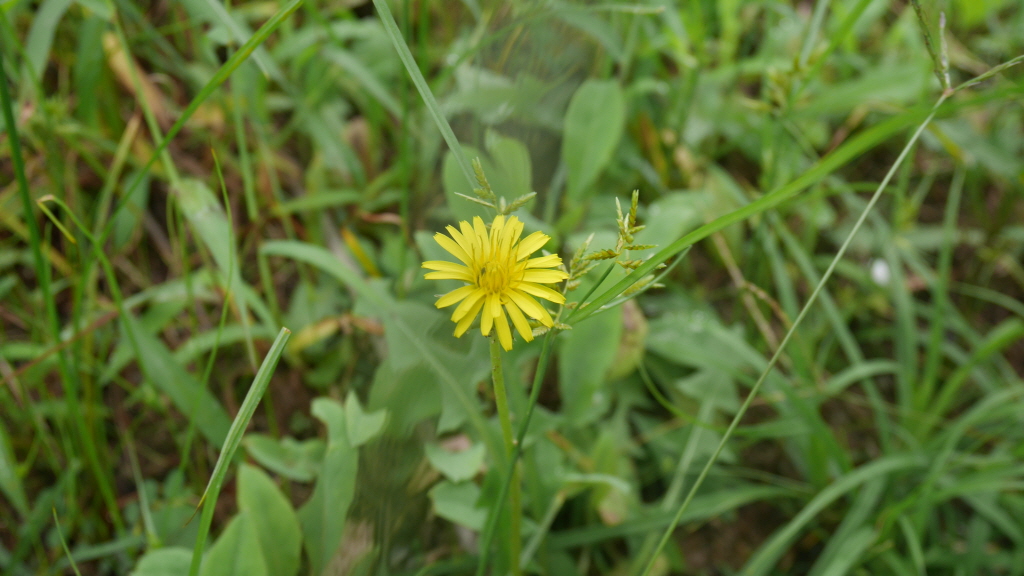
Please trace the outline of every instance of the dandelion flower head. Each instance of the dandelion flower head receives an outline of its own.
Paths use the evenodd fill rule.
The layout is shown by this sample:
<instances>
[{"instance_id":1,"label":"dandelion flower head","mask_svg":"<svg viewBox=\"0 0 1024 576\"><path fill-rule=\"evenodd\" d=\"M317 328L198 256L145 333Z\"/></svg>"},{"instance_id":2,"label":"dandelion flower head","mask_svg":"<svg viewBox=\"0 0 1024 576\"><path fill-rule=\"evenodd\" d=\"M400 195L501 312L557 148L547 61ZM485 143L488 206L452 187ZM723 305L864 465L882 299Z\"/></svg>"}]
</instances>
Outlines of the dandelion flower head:
<instances>
[{"instance_id":1,"label":"dandelion flower head","mask_svg":"<svg viewBox=\"0 0 1024 576\"><path fill-rule=\"evenodd\" d=\"M463 281L466 285L441 296L435 304L440 309L459 303L450 318L456 323L455 336L460 337L467 331L477 316L481 315L481 333L488 337L493 327L505 351L512 349L512 336L506 313L523 339L528 342L534 338L526 314L549 328L554 323L549 313L534 297L561 304L566 300L562 294L544 285L560 282L569 275L558 268L563 262L557 254L530 258L532 254L546 244L551 237L538 231L521 239L524 224L517 218L498 215L488 230L481 217L475 217L472 224L462 220L458 230L452 226L446 227L450 237L438 232L434 237L437 243L459 260L461 264L445 261L426 261L422 267L433 271L426 274L424 278L438 280L451 279Z\"/></svg>"}]
</instances>

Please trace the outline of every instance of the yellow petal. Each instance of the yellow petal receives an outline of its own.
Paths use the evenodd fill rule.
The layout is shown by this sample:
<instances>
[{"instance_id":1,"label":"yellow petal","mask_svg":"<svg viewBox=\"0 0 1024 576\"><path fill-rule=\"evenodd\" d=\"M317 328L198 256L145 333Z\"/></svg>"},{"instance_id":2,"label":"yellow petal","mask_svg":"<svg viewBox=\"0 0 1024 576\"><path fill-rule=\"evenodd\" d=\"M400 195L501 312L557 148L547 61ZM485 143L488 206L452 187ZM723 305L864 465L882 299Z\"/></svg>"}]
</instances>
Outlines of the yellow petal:
<instances>
[{"instance_id":1,"label":"yellow petal","mask_svg":"<svg viewBox=\"0 0 1024 576\"><path fill-rule=\"evenodd\" d=\"M513 301L509 301L504 305L507 312L518 332L527 343L533 340L532 330L529 325L527 320L520 309Z\"/></svg>"},{"instance_id":2,"label":"yellow petal","mask_svg":"<svg viewBox=\"0 0 1024 576\"><path fill-rule=\"evenodd\" d=\"M498 312L495 318L495 326L497 333L499 342L505 351L510 351L512 348L512 338L509 326L506 317L499 306Z\"/></svg>"},{"instance_id":3,"label":"yellow petal","mask_svg":"<svg viewBox=\"0 0 1024 576\"><path fill-rule=\"evenodd\" d=\"M470 285L468 286L463 286L444 295L435 303L436 308L441 309L452 305L464 299L472 294L477 290L477 287Z\"/></svg>"},{"instance_id":4,"label":"yellow petal","mask_svg":"<svg viewBox=\"0 0 1024 576\"><path fill-rule=\"evenodd\" d=\"M443 248L467 265L471 264L471 259L469 255L457 242L441 233L437 233L434 237L435 241ZM450 228L454 233L454 228Z\"/></svg>"},{"instance_id":5,"label":"yellow petal","mask_svg":"<svg viewBox=\"0 0 1024 576\"><path fill-rule=\"evenodd\" d=\"M477 237L476 232L469 222L465 221L459 223L461 232L466 243L465 248L469 254L475 258L479 257L479 241Z\"/></svg>"},{"instance_id":6,"label":"yellow petal","mask_svg":"<svg viewBox=\"0 0 1024 576\"><path fill-rule=\"evenodd\" d=\"M483 301L481 298L458 323L455 330L454 335L457 337L461 337L470 326L483 307Z\"/></svg>"},{"instance_id":7,"label":"yellow petal","mask_svg":"<svg viewBox=\"0 0 1024 576\"><path fill-rule=\"evenodd\" d=\"M449 279L454 280L459 280L471 283L473 282L473 278L469 273L455 272L431 272L424 275L424 279L435 280L445 280Z\"/></svg>"},{"instance_id":8,"label":"yellow petal","mask_svg":"<svg viewBox=\"0 0 1024 576\"><path fill-rule=\"evenodd\" d=\"M524 274L522 280L528 282L546 284L560 282L569 276L561 270L539 269L533 270L527 270Z\"/></svg>"},{"instance_id":9,"label":"yellow petal","mask_svg":"<svg viewBox=\"0 0 1024 576\"><path fill-rule=\"evenodd\" d=\"M497 248L500 240L502 236L502 232L505 226L505 217L502 215L497 215L492 223L490 231L489 239L492 245L492 247Z\"/></svg>"},{"instance_id":10,"label":"yellow petal","mask_svg":"<svg viewBox=\"0 0 1024 576\"><path fill-rule=\"evenodd\" d=\"M471 271L465 266L451 262L445 261L427 261L422 264L423 268L440 271L465 273L467 274Z\"/></svg>"},{"instance_id":11,"label":"yellow petal","mask_svg":"<svg viewBox=\"0 0 1024 576\"><path fill-rule=\"evenodd\" d=\"M458 322L462 320L467 313L477 305L486 294L486 292L474 286L469 286L475 289L468 297L466 297L463 301L456 309L451 317L452 321Z\"/></svg>"},{"instance_id":12,"label":"yellow petal","mask_svg":"<svg viewBox=\"0 0 1024 576\"><path fill-rule=\"evenodd\" d=\"M545 245L551 238L542 232L538 231L528 236L519 243L516 258L516 260L522 260Z\"/></svg>"},{"instance_id":13,"label":"yellow petal","mask_svg":"<svg viewBox=\"0 0 1024 576\"><path fill-rule=\"evenodd\" d=\"M521 233L523 225L516 216L511 216L503 229L499 244L499 253L505 258L511 252L511 248L515 243Z\"/></svg>"},{"instance_id":14,"label":"yellow petal","mask_svg":"<svg viewBox=\"0 0 1024 576\"><path fill-rule=\"evenodd\" d=\"M478 216L473 218L473 226L481 252L475 256L481 259L486 259L490 253L489 249L488 234L486 227L482 219Z\"/></svg>"},{"instance_id":15,"label":"yellow petal","mask_svg":"<svg viewBox=\"0 0 1024 576\"><path fill-rule=\"evenodd\" d=\"M546 326L553 326L553 320L547 310L542 307L538 302L528 295L516 290L508 290L505 294L522 310L531 317L539 321Z\"/></svg>"},{"instance_id":16,"label":"yellow petal","mask_svg":"<svg viewBox=\"0 0 1024 576\"><path fill-rule=\"evenodd\" d=\"M560 256L556 254L553 254L530 259L526 263L525 268L529 269L540 268L551 268L559 266L562 264L562 260Z\"/></svg>"},{"instance_id":17,"label":"yellow petal","mask_svg":"<svg viewBox=\"0 0 1024 576\"><path fill-rule=\"evenodd\" d=\"M467 238L464 234L449 224L446 229L451 237L466 253L468 255L472 255L472 247L471 238Z\"/></svg>"},{"instance_id":18,"label":"yellow petal","mask_svg":"<svg viewBox=\"0 0 1024 576\"><path fill-rule=\"evenodd\" d=\"M493 294L488 296L488 304L487 304L490 308L492 316L496 318L501 314L501 297L497 294Z\"/></svg>"},{"instance_id":19,"label":"yellow petal","mask_svg":"<svg viewBox=\"0 0 1024 576\"><path fill-rule=\"evenodd\" d=\"M565 297L561 294L547 287L527 282L522 282L516 285L516 289L538 297L543 298L558 304L564 303Z\"/></svg>"},{"instance_id":20,"label":"yellow petal","mask_svg":"<svg viewBox=\"0 0 1024 576\"><path fill-rule=\"evenodd\" d=\"M494 321L493 308L490 301L498 295L489 294L486 298L482 300L483 304L481 315L481 333L485 336L489 335Z\"/></svg>"},{"instance_id":21,"label":"yellow petal","mask_svg":"<svg viewBox=\"0 0 1024 576\"><path fill-rule=\"evenodd\" d=\"M519 240L525 224L516 217L512 217L508 225L509 230L507 233L509 237L509 246L514 246Z\"/></svg>"}]
</instances>

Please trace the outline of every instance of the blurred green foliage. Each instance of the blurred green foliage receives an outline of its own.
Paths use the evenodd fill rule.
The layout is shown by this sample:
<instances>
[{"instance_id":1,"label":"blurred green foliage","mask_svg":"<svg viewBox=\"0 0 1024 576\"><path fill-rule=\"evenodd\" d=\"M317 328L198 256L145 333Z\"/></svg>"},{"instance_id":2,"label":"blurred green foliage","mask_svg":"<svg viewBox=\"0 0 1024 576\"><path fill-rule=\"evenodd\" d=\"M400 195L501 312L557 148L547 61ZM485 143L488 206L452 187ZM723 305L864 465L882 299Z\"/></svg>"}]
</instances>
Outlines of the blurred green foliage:
<instances>
[{"instance_id":1,"label":"blurred green foliage","mask_svg":"<svg viewBox=\"0 0 1024 576\"><path fill-rule=\"evenodd\" d=\"M674 258L659 287L599 311L557 335L522 451L523 557L510 557L508 525L499 525L490 573L503 575L520 562L527 573L557 576L639 574L760 374L768 376L653 565L653 574L1020 574L1024 569L1024 380L1024 74L1013 66L947 95L771 371L769 362L888 170L947 85L958 86L1024 54L1024 6L1011 0L938 0L917 4L882 0L617 2L532 1L388 2L406 45L461 146L450 151L372 4L357 0L253 1L13 0L0 5L0 50L9 97L0 153L0 574L68 574L188 575L194 551L204 554L199 574L468 574L475 570L481 535L508 469L489 381L487 343L472 331L459 340L433 297L459 285L424 281L421 261L447 258L432 233L488 211L457 196L473 194L460 160L478 158L495 192L509 200L536 190L537 197L516 212L529 231L544 230L565 260L592 235L591 251L616 247L615 199L640 189L638 244L655 245L620 257L645 261L696 229L700 242ZM518 342L503 362L514 425L522 422L542 343ZM605 293L630 272L608 260L585 277L569 301ZM197 512L212 477L224 487L205 502L214 527L208 537ZM270 346L282 325L293 331L287 345Z\"/></svg>"}]
</instances>

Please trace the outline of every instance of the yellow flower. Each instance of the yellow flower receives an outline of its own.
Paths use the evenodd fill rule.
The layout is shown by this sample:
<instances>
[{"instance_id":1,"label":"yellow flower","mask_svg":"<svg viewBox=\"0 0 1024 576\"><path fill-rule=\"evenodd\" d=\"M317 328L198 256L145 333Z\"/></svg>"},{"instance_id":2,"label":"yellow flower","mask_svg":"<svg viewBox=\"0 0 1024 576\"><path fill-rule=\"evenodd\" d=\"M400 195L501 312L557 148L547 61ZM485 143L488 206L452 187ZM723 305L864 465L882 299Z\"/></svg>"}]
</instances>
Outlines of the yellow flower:
<instances>
[{"instance_id":1,"label":"yellow flower","mask_svg":"<svg viewBox=\"0 0 1024 576\"><path fill-rule=\"evenodd\" d=\"M486 337L494 326L500 343L506 351L512 349L512 336L505 314L505 310L520 335L528 342L534 338L524 313L550 327L554 323L549 313L533 296L561 304L566 300L563 295L542 284L558 283L569 276L561 270L548 269L562 265L562 259L557 255L528 258L551 239L539 230L522 239L523 223L516 218L499 215L493 220L489 233L481 217L475 217L472 225L465 221L460 222L461 232L451 225L447 227L450 237L438 232L433 239L465 265L444 261L426 261L422 267L434 271L426 274L425 278L438 280L451 279L464 281L466 285L440 297L435 305L440 309L461 302L450 318L456 323L455 336L460 338L482 311L481 332Z\"/></svg>"}]
</instances>

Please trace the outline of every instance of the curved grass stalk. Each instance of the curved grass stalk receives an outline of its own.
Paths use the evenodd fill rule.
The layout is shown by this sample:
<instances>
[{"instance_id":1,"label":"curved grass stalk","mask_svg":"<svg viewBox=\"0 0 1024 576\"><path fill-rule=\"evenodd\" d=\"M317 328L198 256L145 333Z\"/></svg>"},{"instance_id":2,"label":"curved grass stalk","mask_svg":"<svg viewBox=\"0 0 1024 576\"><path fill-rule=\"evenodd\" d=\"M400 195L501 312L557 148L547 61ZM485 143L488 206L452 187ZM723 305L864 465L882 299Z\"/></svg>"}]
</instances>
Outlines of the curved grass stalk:
<instances>
[{"instance_id":1,"label":"curved grass stalk","mask_svg":"<svg viewBox=\"0 0 1024 576\"><path fill-rule=\"evenodd\" d=\"M931 112L918 127L876 190L865 208L796 318L767 365L741 405L712 455L705 465L666 529L640 576L648 576L687 508L730 438L764 382L777 363L786 347L834 271L838 263L845 254L852 240L863 224L900 166L948 96L944 93L932 108Z\"/></svg>"}]
</instances>

